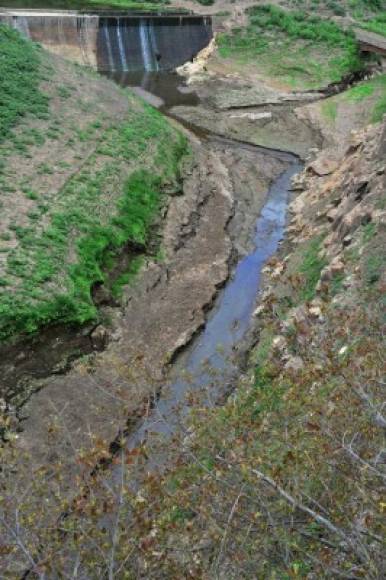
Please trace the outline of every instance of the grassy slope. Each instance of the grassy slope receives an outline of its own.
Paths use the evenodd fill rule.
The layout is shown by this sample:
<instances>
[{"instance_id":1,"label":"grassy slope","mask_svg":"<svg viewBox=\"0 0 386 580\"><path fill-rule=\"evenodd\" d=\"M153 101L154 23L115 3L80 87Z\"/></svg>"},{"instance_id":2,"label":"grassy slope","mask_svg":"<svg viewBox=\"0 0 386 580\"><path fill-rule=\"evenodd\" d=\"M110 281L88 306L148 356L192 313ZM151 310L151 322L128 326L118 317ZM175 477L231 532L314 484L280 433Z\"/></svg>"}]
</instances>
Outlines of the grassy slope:
<instances>
[{"instance_id":1,"label":"grassy slope","mask_svg":"<svg viewBox=\"0 0 386 580\"><path fill-rule=\"evenodd\" d=\"M231 58L243 63L255 63L261 73L277 79L295 88L316 88L339 80L348 73L358 69L361 65L355 40L351 34L343 32L336 24L330 21L322 21L318 17L302 11L286 12L275 6L259 6L249 10L249 25L244 29L234 30L232 34L224 34L219 37L219 54L224 58Z\"/></svg>"},{"instance_id":2,"label":"grassy slope","mask_svg":"<svg viewBox=\"0 0 386 580\"><path fill-rule=\"evenodd\" d=\"M284 3L289 7L295 9L300 9L308 11L312 10L316 10L320 13L331 16L351 16L355 18L370 18L386 9L385 6L384 0L288 0Z\"/></svg>"},{"instance_id":3,"label":"grassy slope","mask_svg":"<svg viewBox=\"0 0 386 580\"><path fill-rule=\"evenodd\" d=\"M3 53L2 66L14 70L30 70L27 84L23 75L10 74L1 86L2 93L7 95L1 114L3 141L0 146L2 162L0 180L2 212L0 223L0 336L2 340L23 332L32 332L42 325L53 322L81 323L95 318L97 313L90 296L91 285L106 280L105 272L114 260L115 253L128 242L138 249L146 247L151 225L160 207L163 187L178 189L179 162L186 148L186 142L159 113L110 83L43 53L13 32L0 28L0 41L10 49Z\"/></svg>"},{"instance_id":4,"label":"grassy slope","mask_svg":"<svg viewBox=\"0 0 386 580\"><path fill-rule=\"evenodd\" d=\"M332 125L337 125L337 121L348 118L349 113L358 115L361 110L360 124L380 122L386 111L386 75L380 75L370 80L362 82L341 94L325 100L319 105L323 117Z\"/></svg>"},{"instance_id":5,"label":"grassy slope","mask_svg":"<svg viewBox=\"0 0 386 580\"><path fill-rule=\"evenodd\" d=\"M13 126L21 116L29 113L44 118L47 114L47 98L39 89L39 51L37 47L30 45L28 60L23 52L25 45L20 41L17 33L10 29L3 27L0 30L0 93L1 97L0 114L0 141L4 140L9 134Z\"/></svg>"},{"instance_id":6,"label":"grassy slope","mask_svg":"<svg viewBox=\"0 0 386 580\"><path fill-rule=\"evenodd\" d=\"M386 37L386 8L385 12L373 18L360 22L361 27L370 31L381 35Z\"/></svg>"}]
</instances>

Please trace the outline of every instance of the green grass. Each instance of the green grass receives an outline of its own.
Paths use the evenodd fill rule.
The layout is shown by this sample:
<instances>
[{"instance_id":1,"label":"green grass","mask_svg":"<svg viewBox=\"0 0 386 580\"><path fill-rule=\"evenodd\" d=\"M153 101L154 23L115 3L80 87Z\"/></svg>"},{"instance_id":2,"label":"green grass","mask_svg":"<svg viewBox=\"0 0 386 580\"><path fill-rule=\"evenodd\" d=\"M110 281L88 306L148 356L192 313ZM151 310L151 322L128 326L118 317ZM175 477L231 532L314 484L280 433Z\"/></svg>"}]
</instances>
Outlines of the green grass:
<instances>
[{"instance_id":1,"label":"green grass","mask_svg":"<svg viewBox=\"0 0 386 580\"><path fill-rule=\"evenodd\" d=\"M371 19L364 21L360 23L361 28L368 30L375 33L386 37L386 12L385 12L378 15Z\"/></svg>"},{"instance_id":2,"label":"green grass","mask_svg":"<svg viewBox=\"0 0 386 580\"><path fill-rule=\"evenodd\" d=\"M327 100L322 103L322 113L326 119L334 123L337 117L337 105L336 101L328 100Z\"/></svg>"},{"instance_id":3,"label":"green grass","mask_svg":"<svg viewBox=\"0 0 386 580\"><path fill-rule=\"evenodd\" d=\"M386 113L386 75L383 75L380 79L380 83L383 88L382 92L379 97L373 109L371 118L372 122L380 122Z\"/></svg>"},{"instance_id":4,"label":"green grass","mask_svg":"<svg viewBox=\"0 0 386 580\"><path fill-rule=\"evenodd\" d=\"M249 24L246 28L233 30L231 34L222 34L219 38L219 53L224 58L236 58L244 62L253 62L273 76L280 78L294 86L315 87L328 83L338 81L347 74L361 67L357 43L352 33L343 30L332 21L324 20L301 11L287 12L275 6L268 5L250 8L249 13Z\"/></svg>"},{"instance_id":5,"label":"green grass","mask_svg":"<svg viewBox=\"0 0 386 580\"><path fill-rule=\"evenodd\" d=\"M45 116L47 112L48 98L39 90L39 84L42 77L39 48L23 39L17 32L5 26L0 24L0 142L9 137L11 129L26 115ZM23 144L19 142L19 147L23 149Z\"/></svg>"},{"instance_id":6,"label":"green grass","mask_svg":"<svg viewBox=\"0 0 386 580\"><path fill-rule=\"evenodd\" d=\"M131 261L128 270L124 272L115 280L111 286L111 292L113 297L117 299L121 298L123 292L124 286L128 285L132 282L144 263L144 256L135 256Z\"/></svg>"},{"instance_id":7,"label":"green grass","mask_svg":"<svg viewBox=\"0 0 386 580\"><path fill-rule=\"evenodd\" d=\"M46 69L51 59L32 43L21 39L17 32L0 26L0 106L2 162L0 166L1 195L17 194L25 212L1 223L2 228L9 226L2 236L1 250L7 260L2 263L0 295L0 342L34 331L50 323L81 324L97 318L98 313L91 297L91 288L97 282L109 284L109 272L121 249L133 246L136 254L145 251L155 218L163 203L164 191L178 190L180 162L187 149L187 139L179 134L159 112L124 91L120 96L124 107L126 97L129 102L127 113L118 120L112 116L110 121L94 119L80 129L74 126L72 134L75 143L83 143L82 166L57 190L54 184L47 192L47 180L56 183L56 174L61 160L44 158L36 163L36 184L24 179L19 183L11 168L15 155L22 165L31 153L29 149L42 147L47 140L68 140L67 126L50 114L48 98L40 92L41 71ZM121 277L112 284L111 291L117 295L138 269L140 261L135 261ZM72 91L64 85L61 77L53 77L47 90L68 100ZM66 107L73 107L75 117L79 112L79 103L67 100ZM44 115L41 128L36 129L36 116ZM117 86L111 91L122 92ZM74 66L74 80L78 73Z\"/></svg>"},{"instance_id":8,"label":"green grass","mask_svg":"<svg viewBox=\"0 0 386 580\"><path fill-rule=\"evenodd\" d=\"M300 272L303 277L303 284L301 292L301 296L302 300L312 300L315 295L315 289L320 277L321 272L327 261L319 256L323 236L319 236L309 241L306 249L304 250L303 261L300 267Z\"/></svg>"},{"instance_id":9,"label":"green grass","mask_svg":"<svg viewBox=\"0 0 386 580\"><path fill-rule=\"evenodd\" d=\"M359 102L374 96L375 92L377 95L375 101L372 105L369 114L369 120L374 123L381 121L384 114L386 114L386 75L380 75L373 79L362 83L350 89L341 95L341 99L351 102Z\"/></svg>"},{"instance_id":10,"label":"green grass","mask_svg":"<svg viewBox=\"0 0 386 580\"><path fill-rule=\"evenodd\" d=\"M103 135L96 152L88 161L80 172L66 183L60 194L60 204L49 216L49 224L44 230L15 226L14 230L18 240L18 246L9 253L7 261L7 277L11 277L16 290L12 295L6 292L0 293L0 339L4 340L14 335L33 332L43 325L55 322L82 324L97 317L97 311L91 299L90 290L94 282L105 282L108 277L104 268L107 257L129 243L138 248L145 248L154 218L161 206L163 188L178 180L179 163L186 150L186 140L174 130L160 113L145 105L143 110L127 122L107 129ZM122 163L138 159L138 168L125 179L122 175ZM115 207L111 207L107 191L118 187L122 192ZM98 154L110 158L98 169L93 168ZM29 215L31 221L39 221L39 213L33 210ZM153 163L145 166L143 159L152 157ZM77 260L69 260L69 253L75 253Z\"/></svg>"}]
</instances>

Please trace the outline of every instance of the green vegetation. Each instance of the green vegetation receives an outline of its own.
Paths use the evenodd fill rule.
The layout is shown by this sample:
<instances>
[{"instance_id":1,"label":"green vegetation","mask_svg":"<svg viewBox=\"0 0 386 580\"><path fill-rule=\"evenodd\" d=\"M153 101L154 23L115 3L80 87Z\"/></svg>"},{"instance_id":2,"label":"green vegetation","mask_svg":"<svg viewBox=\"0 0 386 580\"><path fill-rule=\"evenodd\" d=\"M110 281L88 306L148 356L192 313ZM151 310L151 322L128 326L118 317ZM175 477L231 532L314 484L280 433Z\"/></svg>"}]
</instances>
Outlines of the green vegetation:
<instances>
[{"instance_id":1,"label":"green vegetation","mask_svg":"<svg viewBox=\"0 0 386 580\"><path fill-rule=\"evenodd\" d=\"M303 277L303 282L301 296L303 300L310 300L314 297L316 285L319 280L321 271L326 264L325 259L320 257L321 245L324 236L319 236L308 242L307 247L304 252L303 261L300 267L300 272Z\"/></svg>"},{"instance_id":2,"label":"green vegetation","mask_svg":"<svg viewBox=\"0 0 386 580\"><path fill-rule=\"evenodd\" d=\"M368 81L361 83L342 94L339 98L339 100L344 100L353 102L357 102L372 98L372 103L369 112L369 120L372 122L379 122L386 113L386 75L380 75Z\"/></svg>"},{"instance_id":3,"label":"green vegetation","mask_svg":"<svg viewBox=\"0 0 386 580\"><path fill-rule=\"evenodd\" d=\"M381 14L380 14L373 18L360 23L360 27L370 31L381 35L386 37L386 12Z\"/></svg>"},{"instance_id":4,"label":"green vegetation","mask_svg":"<svg viewBox=\"0 0 386 580\"><path fill-rule=\"evenodd\" d=\"M123 292L124 286L128 285L132 282L144 263L144 257L142 256L132 257L128 270L119 275L116 280L112 283L111 288L111 293L114 298L119 299L121 298Z\"/></svg>"},{"instance_id":5,"label":"green vegetation","mask_svg":"<svg viewBox=\"0 0 386 580\"><path fill-rule=\"evenodd\" d=\"M341 16L349 15L357 18L370 17L377 14L385 8L383 0L288 0L288 4L293 8L301 9L305 11L316 10L328 16L332 15Z\"/></svg>"},{"instance_id":6,"label":"green vegetation","mask_svg":"<svg viewBox=\"0 0 386 580\"><path fill-rule=\"evenodd\" d=\"M187 149L186 139L170 126L165 117L127 92L72 65L55 63L56 70L46 88L48 96L42 94L39 88L42 72L52 64L51 57L26 40L22 40L17 32L0 27L0 102L1 136L0 192L2 209L0 250L6 259L1 262L0 309L0 341L35 331L42 326L55 322L77 324L96 319L98 313L91 297L91 288L96 282L109 284L108 275L123 248L132 246L136 254L145 252L154 220L163 202L163 191L179 191L179 164ZM116 296L139 268L140 261L136 260L112 285L111 290ZM81 77L94 101L85 103L77 85L77 77ZM63 75L57 67L62 67L72 80L71 86L63 85ZM103 101L107 94L111 99L112 111L105 111ZM59 104L49 106L51 94L60 97ZM98 99L98 89L102 96L102 103ZM62 142L68 146L63 152Z\"/></svg>"},{"instance_id":7,"label":"green vegetation","mask_svg":"<svg viewBox=\"0 0 386 580\"><path fill-rule=\"evenodd\" d=\"M379 78L381 78L380 83L383 88L382 94L379 97L376 102L372 112L372 119L371 117L372 122L380 122L386 113L386 74Z\"/></svg>"},{"instance_id":8,"label":"green vegetation","mask_svg":"<svg viewBox=\"0 0 386 580\"><path fill-rule=\"evenodd\" d=\"M338 116L349 114L349 108L360 113L364 123L376 123L381 121L386 112L386 75L379 75L367 81L364 81L336 96L327 99L321 102L320 109L322 114L327 121L334 125ZM356 105L363 102L363 105L359 106Z\"/></svg>"},{"instance_id":9,"label":"green vegetation","mask_svg":"<svg viewBox=\"0 0 386 580\"><path fill-rule=\"evenodd\" d=\"M127 243L144 249L148 240L151 225L162 201L162 189L166 184L177 183L179 163L186 149L186 141L172 129L160 114L148 106L144 106L142 111L128 122L110 128L103 134L98 148L79 173L67 182L60 193L60 207L49 213L49 225L42 231L31 226L14 228L19 245L8 253L6 274L17 289L14 293L4 291L0 295L0 339L5 339L23 332L33 332L43 325L55 322L75 323L80 324L96 318L97 312L90 295L91 286L96 282L104 282L107 276L104 271L105 260ZM138 159L140 168L142 156L154 155L152 169L137 169L125 180L122 176L122 162ZM122 193L114 207L109 206L110 201L106 194L113 187L121 188ZM111 158L98 169L93 169L98 154ZM38 211L29 214L30 221L38 220L42 213ZM60 279L61 290L53 292L49 288ZM75 252L77 258L69 264L68 252ZM102 217L108 215L107 222L102 224ZM156 148L150 153L149 146Z\"/></svg>"},{"instance_id":10,"label":"green vegetation","mask_svg":"<svg viewBox=\"0 0 386 580\"><path fill-rule=\"evenodd\" d=\"M39 90L39 84L42 77L40 62L39 48L26 41L15 31L5 26L0 24L0 142L10 135L11 128L24 116L28 114L40 117L46 117L49 99Z\"/></svg>"},{"instance_id":11,"label":"green vegetation","mask_svg":"<svg viewBox=\"0 0 386 580\"><path fill-rule=\"evenodd\" d=\"M359 69L361 65L356 41L351 32L344 31L335 23L301 11L287 12L275 6L268 5L250 8L249 13L249 25L243 29L236 29L230 34L220 35L219 40L220 55L225 58L236 58L244 63L257 62L259 68L293 86L311 88L338 81L348 73Z\"/></svg>"},{"instance_id":12,"label":"green vegetation","mask_svg":"<svg viewBox=\"0 0 386 580\"><path fill-rule=\"evenodd\" d=\"M337 102L332 100L327 100L322 103L321 107L322 113L326 119L334 123L337 117Z\"/></svg>"}]
</instances>

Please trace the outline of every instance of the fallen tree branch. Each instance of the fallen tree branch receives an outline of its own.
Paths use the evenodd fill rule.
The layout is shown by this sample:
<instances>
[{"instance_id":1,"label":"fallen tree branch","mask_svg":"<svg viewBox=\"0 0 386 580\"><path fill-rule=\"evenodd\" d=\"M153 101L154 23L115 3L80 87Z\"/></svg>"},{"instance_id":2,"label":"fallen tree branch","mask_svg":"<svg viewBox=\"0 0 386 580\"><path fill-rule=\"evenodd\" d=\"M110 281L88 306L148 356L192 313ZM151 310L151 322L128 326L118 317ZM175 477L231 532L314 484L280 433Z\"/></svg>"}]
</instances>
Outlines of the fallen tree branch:
<instances>
[{"instance_id":1,"label":"fallen tree branch","mask_svg":"<svg viewBox=\"0 0 386 580\"><path fill-rule=\"evenodd\" d=\"M269 485L295 509L297 509L307 514L315 521L320 524L334 534L338 536L351 547L352 550L361 562L369 562L369 555L363 546L359 547L344 531L333 524L330 520L311 509L296 499L287 492L274 480L257 469L251 469L252 473L259 477L263 481Z\"/></svg>"}]
</instances>

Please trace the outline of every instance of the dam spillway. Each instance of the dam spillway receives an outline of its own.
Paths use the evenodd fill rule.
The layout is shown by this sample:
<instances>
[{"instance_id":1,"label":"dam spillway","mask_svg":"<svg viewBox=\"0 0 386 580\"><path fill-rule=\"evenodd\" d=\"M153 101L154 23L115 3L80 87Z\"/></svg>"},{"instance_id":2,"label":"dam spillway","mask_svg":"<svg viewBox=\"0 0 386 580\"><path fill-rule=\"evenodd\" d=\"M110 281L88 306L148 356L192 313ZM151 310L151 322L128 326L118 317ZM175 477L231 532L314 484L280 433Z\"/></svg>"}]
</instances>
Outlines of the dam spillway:
<instances>
[{"instance_id":1,"label":"dam spillway","mask_svg":"<svg viewBox=\"0 0 386 580\"><path fill-rule=\"evenodd\" d=\"M16 29L23 35L39 43L48 50L83 65L90 66L102 72L166 71L171 70L191 59L208 44L212 36L212 23L210 17L202 16L174 14L167 15L149 14L111 13L107 12L95 13L84 13L73 11L65 11L5 10L0 12L0 21L4 22Z\"/></svg>"}]
</instances>

